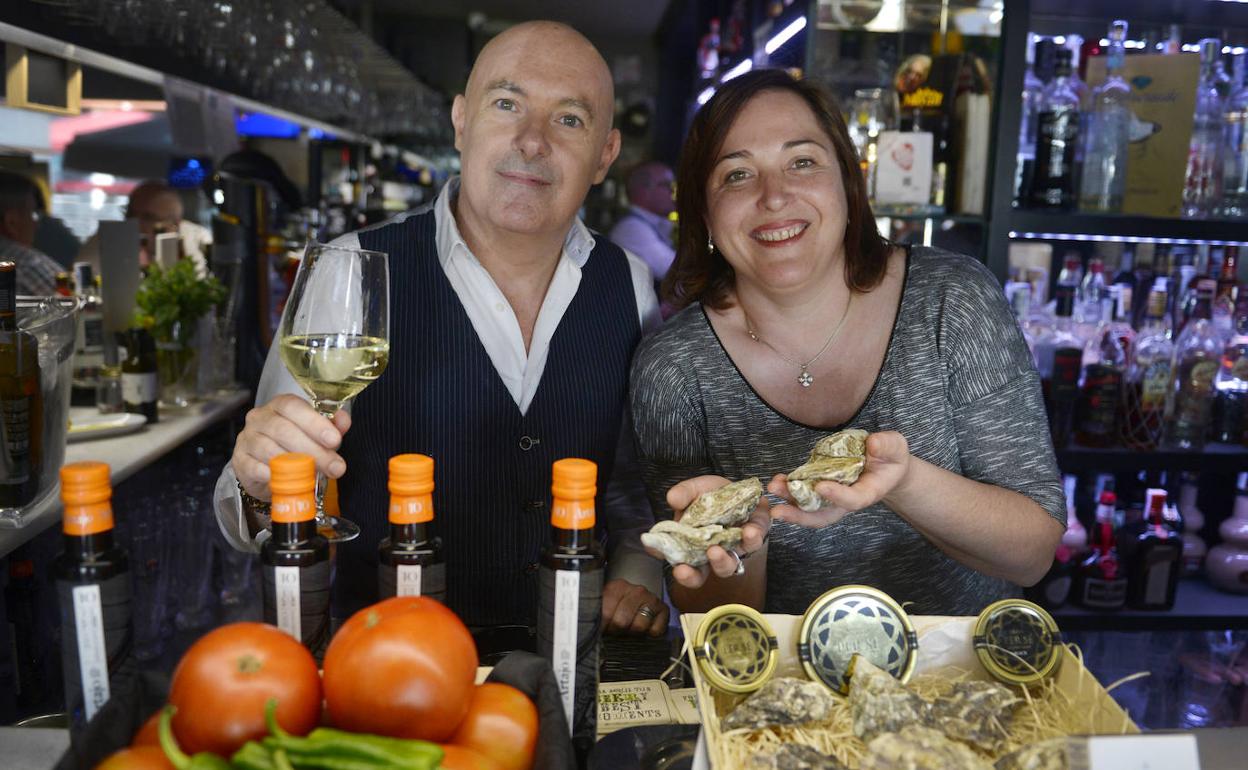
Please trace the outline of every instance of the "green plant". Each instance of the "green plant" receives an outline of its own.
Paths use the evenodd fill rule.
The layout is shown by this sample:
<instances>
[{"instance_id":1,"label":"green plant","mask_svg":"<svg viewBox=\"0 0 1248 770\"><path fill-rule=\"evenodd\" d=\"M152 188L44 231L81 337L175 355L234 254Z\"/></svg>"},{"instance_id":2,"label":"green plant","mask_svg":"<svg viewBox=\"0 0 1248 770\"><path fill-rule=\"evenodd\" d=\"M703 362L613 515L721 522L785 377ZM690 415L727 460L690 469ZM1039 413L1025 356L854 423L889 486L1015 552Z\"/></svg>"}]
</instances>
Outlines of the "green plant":
<instances>
[{"instance_id":1,"label":"green plant","mask_svg":"<svg viewBox=\"0 0 1248 770\"><path fill-rule=\"evenodd\" d=\"M184 345L192 339L198 320L214 306L226 298L227 290L211 273L205 278L198 277L195 263L189 259L181 259L167 270L153 264L139 286L136 295L136 324L152 330L157 339L174 340Z\"/></svg>"}]
</instances>

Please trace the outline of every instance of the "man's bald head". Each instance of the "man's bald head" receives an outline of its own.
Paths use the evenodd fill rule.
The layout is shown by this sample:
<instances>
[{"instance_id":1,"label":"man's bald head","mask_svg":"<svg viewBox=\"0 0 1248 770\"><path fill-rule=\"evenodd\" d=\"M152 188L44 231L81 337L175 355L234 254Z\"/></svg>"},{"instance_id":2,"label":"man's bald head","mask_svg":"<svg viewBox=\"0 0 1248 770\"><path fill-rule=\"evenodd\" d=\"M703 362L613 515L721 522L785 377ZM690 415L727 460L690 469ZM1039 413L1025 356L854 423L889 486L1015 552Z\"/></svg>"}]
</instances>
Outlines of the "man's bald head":
<instances>
[{"instance_id":1,"label":"man's bald head","mask_svg":"<svg viewBox=\"0 0 1248 770\"><path fill-rule=\"evenodd\" d=\"M657 160L638 165L631 171L626 180L626 189L630 203L661 216L667 216L675 207L672 193L673 173L671 168Z\"/></svg>"},{"instance_id":2,"label":"man's bald head","mask_svg":"<svg viewBox=\"0 0 1248 770\"><path fill-rule=\"evenodd\" d=\"M159 228L175 228L183 216L183 206L179 194L163 182L156 180L149 180L141 183L132 190L126 208L126 217L139 220L141 232L150 237Z\"/></svg>"}]
</instances>

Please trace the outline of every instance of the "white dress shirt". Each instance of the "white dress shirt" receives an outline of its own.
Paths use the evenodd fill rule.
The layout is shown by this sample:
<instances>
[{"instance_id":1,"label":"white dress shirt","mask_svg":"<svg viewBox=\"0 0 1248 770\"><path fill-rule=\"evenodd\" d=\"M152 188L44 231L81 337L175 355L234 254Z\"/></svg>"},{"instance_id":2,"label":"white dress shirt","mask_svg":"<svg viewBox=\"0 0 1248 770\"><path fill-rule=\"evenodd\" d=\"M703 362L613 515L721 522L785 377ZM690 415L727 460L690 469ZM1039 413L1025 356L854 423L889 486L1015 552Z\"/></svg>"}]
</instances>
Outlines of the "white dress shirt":
<instances>
[{"instance_id":1,"label":"white dress shirt","mask_svg":"<svg viewBox=\"0 0 1248 770\"><path fill-rule=\"evenodd\" d=\"M662 280L674 260L675 252L671 239L672 221L633 204L625 216L620 218L610 232L610 240L625 249L640 256L647 264L656 280Z\"/></svg>"},{"instance_id":2,"label":"white dress shirt","mask_svg":"<svg viewBox=\"0 0 1248 770\"><path fill-rule=\"evenodd\" d=\"M565 238L560 258L539 312L527 352L518 319L501 290L461 237L451 208L459 190L459 178L450 179L433 204L438 260L468 316L489 357L522 414L526 412L540 384L552 338L563 315L578 290L582 269L595 244L595 237L578 217ZM653 516L637 468L631 421L626 407L613 473L607 484L604 516L614 544L610 562L611 578L622 577L662 596L661 565L644 553L638 537L653 524ZM256 550L266 532L252 542L245 522L235 474L228 464L218 481L214 498L219 525L227 540L238 550ZM642 334L649 332L661 323L649 268L637 256L626 250ZM261 405L284 393L307 396L288 373L274 345L269 352L257 391L256 404ZM350 248L360 248L358 233L348 233L333 243ZM428 211L423 208L387 221L384 226Z\"/></svg>"}]
</instances>

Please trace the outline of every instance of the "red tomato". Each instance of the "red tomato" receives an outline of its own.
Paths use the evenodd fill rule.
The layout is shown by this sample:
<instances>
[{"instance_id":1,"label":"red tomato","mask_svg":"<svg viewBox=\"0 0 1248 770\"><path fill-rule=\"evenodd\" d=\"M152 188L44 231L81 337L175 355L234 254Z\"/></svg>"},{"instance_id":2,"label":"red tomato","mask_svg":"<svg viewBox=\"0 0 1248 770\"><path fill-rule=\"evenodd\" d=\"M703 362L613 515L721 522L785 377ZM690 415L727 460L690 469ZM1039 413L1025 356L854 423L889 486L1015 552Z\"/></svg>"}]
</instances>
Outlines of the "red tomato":
<instances>
[{"instance_id":1,"label":"red tomato","mask_svg":"<svg viewBox=\"0 0 1248 770\"><path fill-rule=\"evenodd\" d=\"M137 733L131 743L131 747L148 746L159 746L159 742L158 727L160 715L159 710L146 720Z\"/></svg>"},{"instance_id":2,"label":"red tomato","mask_svg":"<svg viewBox=\"0 0 1248 770\"><path fill-rule=\"evenodd\" d=\"M333 725L346 730L407 738L447 741L467 714L474 687L477 659L475 644L467 628L452 611L428 597L394 597L357 612L337 631L325 655L323 680L326 705Z\"/></svg>"},{"instance_id":3,"label":"red tomato","mask_svg":"<svg viewBox=\"0 0 1248 770\"><path fill-rule=\"evenodd\" d=\"M292 734L305 735L318 724L321 712L321 685L315 660L303 645L276 627L259 623L236 623L213 630L196 641L179 662L172 679L169 702L178 708L173 718L174 733L182 749L189 755L207 751L229 757L246 741L266 737L265 708L268 700L274 697L277 701L277 722Z\"/></svg>"},{"instance_id":4,"label":"red tomato","mask_svg":"<svg viewBox=\"0 0 1248 770\"><path fill-rule=\"evenodd\" d=\"M503 766L497 763L489 757L472 749L453 744L446 744L441 746L445 753L439 767L443 770L503 770Z\"/></svg>"},{"instance_id":5,"label":"red tomato","mask_svg":"<svg viewBox=\"0 0 1248 770\"><path fill-rule=\"evenodd\" d=\"M453 744L470 748L496 761L502 770L528 770L532 765L538 733L539 719L536 707L525 694L513 687L499 683L484 683L476 688L466 717L451 740Z\"/></svg>"},{"instance_id":6,"label":"red tomato","mask_svg":"<svg viewBox=\"0 0 1248 770\"><path fill-rule=\"evenodd\" d=\"M94 770L175 770L159 746L144 745L120 750L110 755L102 762Z\"/></svg>"}]
</instances>

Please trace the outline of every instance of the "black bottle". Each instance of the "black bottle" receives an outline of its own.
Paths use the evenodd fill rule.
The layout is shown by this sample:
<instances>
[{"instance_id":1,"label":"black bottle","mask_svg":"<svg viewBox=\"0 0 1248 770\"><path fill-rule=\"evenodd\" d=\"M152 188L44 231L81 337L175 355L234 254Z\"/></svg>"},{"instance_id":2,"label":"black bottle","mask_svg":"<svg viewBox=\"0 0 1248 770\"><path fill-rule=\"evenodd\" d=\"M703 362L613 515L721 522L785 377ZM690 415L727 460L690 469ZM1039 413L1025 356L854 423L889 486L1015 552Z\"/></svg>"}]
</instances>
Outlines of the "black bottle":
<instances>
[{"instance_id":1,"label":"black bottle","mask_svg":"<svg viewBox=\"0 0 1248 770\"><path fill-rule=\"evenodd\" d=\"M18 329L16 314L16 265L12 262L0 262L0 407L3 413L0 434L0 508L20 508L33 501L37 493L42 469L43 398L38 357L37 340L33 334Z\"/></svg>"},{"instance_id":2,"label":"black bottle","mask_svg":"<svg viewBox=\"0 0 1248 770\"><path fill-rule=\"evenodd\" d=\"M329 641L330 566L328 541L315 530L315 463L309 455L287 452L270 460L271 518L272 535L262 546L264 620L299 639L319 661Z\"/></svg>"},{"instance_id":3,"label":"black bottle","mask_svg":"<svg viewBox=\"0 0 1248 770\"><path fill-rule=\"evenodd\" d=\"M145 415L148 423L158 422L158 410L157 405L159 394L158 370L155 340L146 329L134 328L125 333L122 343L126 349L126 357L121 363L123 399L127 412Z\"/></svg>"},{"instance_id":4,"label":"black bottle","mask_svg":"<svg viewBox=\"0 0 1248 770\"><path fill-rule=\"evenodd\" d=\"M391 497L389 511L390 535L379 543L379 599L397 596L426 596L445 604L446 578L440 538L433 535L434 514L432 501L434 461L428 455L404 454L391 457L388 466Z\"/></svg>"}]
</instances>

